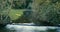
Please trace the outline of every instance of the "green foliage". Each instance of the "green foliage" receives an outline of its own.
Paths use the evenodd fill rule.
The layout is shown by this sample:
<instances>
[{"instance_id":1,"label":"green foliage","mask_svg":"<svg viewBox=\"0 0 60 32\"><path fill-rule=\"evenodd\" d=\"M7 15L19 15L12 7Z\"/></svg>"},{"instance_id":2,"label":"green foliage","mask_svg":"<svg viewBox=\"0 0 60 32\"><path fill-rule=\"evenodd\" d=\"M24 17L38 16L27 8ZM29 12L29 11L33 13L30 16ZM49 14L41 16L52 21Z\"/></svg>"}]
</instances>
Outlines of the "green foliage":
<instances>
[{"instance_id":1,"label":"green foliage","mask_svg":"<svg viewBox=\"0 0 60 32\"><path fill-rule=\"evenodd\" d=\"M60 5L59 3L58 0L55 1L55 0L52 1L50 0L45 0L43 1L43 0L36 0L33 2L33 6L32 7L33 9L32 9L33 10L32 18L33 20L32 21L35 22L36 24L41 25L42 24L42 25L45 25L46 24L46 25L50 25L51 27L52 25L58 25L60 23L60 20L59 20L60 18L59 18L60 17L58 12L59 12L60 9L60 6L59 6ZM54 2L53 1L54 1ZM55 2L55 3L54 3Z\"/></svg>"},{"instance_id":2,"label":"green foliage","mask_svg":"<svg viewBox=\"0 0 60 32\"><path fill-rule=\"evenodd\" d=\"M9 13L10 18L12 19L14 23L28 23L26 22L30 23L29 16L25 17L27 16L23 14L26 14L24 13L25 9L11 9L11 11Z\"/></svg>"},{"instance_id":3,"label":"green foliage","mask_svg":"<svg viewBox=\"0 0 60 32\"><path fill-rule=\"evenodd\" d=\"M10 0L0 0L0 13L2 13L4 11L10 11L8 10L12 7L11 6L12 1Z\"/></svg>"},{"instance_id":4,"label":"green foliage","mask_svg":"<svg viewBox=\"0 0 60 32\"><path fill-rule=\"evenodd\" d=\"M23 10L21 9L11 9L10 13L9 11L9 16L10 16L12 20L18 19L22 14L23 16Z\"/></svg>"},{"instance_id":5,"label":"green foliage","mask_svg":"<svg viewBox=\"0 0 60 32\"><path fill-rule=\"evenodd\" d=\"M27 8L30 2L33 2L30 0L13 0L13 4L12 8L18 9L22 9Z\"/></svg>"},{"instance_id":6,"label":"green foliage","mask_svg":"<svg viewBox=\"0 0 60 32\"><path fill-rule=\"evenodd\" d=\"M30 15L31 11L30 14L28 10L28 13L27 11L23 11L23 14L16 19L12 21L16 23L30 23L31 22L30 19ZM26 14L27 12L28 14Z\"/></svg>"}]
</instances>

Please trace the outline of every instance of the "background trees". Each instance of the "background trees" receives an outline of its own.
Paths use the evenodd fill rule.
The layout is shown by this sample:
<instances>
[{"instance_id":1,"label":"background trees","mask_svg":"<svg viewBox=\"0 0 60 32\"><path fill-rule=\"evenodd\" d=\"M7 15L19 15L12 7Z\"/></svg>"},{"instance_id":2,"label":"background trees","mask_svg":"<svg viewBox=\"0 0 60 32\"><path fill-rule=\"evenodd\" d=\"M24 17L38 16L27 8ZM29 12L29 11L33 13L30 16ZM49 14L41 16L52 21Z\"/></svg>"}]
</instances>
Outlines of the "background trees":
<instances>
[{"instance_id":1,"label":"background trees","mask_svg":"<svg viewBox=\"0 0 60 32\"><path fill-rule=\"evenodd\" d=\"M2 4L4 4L4 5L1 5L1 7L2 7L1 10L4 10L2 8L6 8L7 9L9 7L10 8L10 6L9 5L11 5L12 7L11 7L12 9L11 10L13 10L14 9L14 11L10 11L10 15L16 16L12 14L17 13L20 14L21 13L22 15L21 15L16 19L14 21L17 21L17 22L21 21L20 22L22 21L22 22L27 21L27 22L34 22L35 24L37 24L37 25L47 25L48 24L48 25L58 25L60 23L59 21L60 21L59 19L60 19L60 0L14 0L11 2L11 0L9 0L6 2L4 3L4 2L1 2ZM23 11L22 13L20 11ZM8 5L8 7L6 7ZM4 6L4 7L2 7L2 6ZM18 12L16 12L17 10ZM11 14L11 12L13 13ZM20 13L18 13L19 11ZM10 17L13 18L13 17ZM5 4L7 4L5 5ZM21 10L21 9L23 9ZM20 17L22 17L20 18ZM20 21L20 20L22 20ZM12 3L12 4L11 4ZM23 10L24 10L24 11ZM15 11L15 12L14 12ZM16 18L16 17L15 17ZM24 20L23 20L24 19ZM27 20L26 20L27 19Z\"/></svg>"},{"instance_id":2,"label":"background trees","mask_svg":"<svg viewBox=\"0 0 60 32\"><path fill-rule=\"evenodd\" d=\"M30 2L32 2L32 0L13 0L13 4L12 8L21 9L26 9L29 5Z\"/></svg>"},{"instance_id":3,"label":"background trees","mask_svg":"<svg viewBox=\"0 0 60 32\"><path fill-rule=\"evenodd\" d=\"M3 26L7 25L7 24L12 22L10 22L11 20L9 15L8 15L10 10L11 10L12 5L10 4L12 4L12 0L0 0L0 25Z\"/></svg>"},{"instance_id":4,"label":"background trees","mask_svg":"<svg viewBox=\"0 0 60 32\"><path fill-rule=\"evenodd\" d=\"M60 0L15 0L13 1L13 6L12 7L13 9L25 9L21 18L19 18L20 20L18 21L19 22L20 20L22 21L21 19L26 19L23 21L24 22L25 20L28 21L28 22L31 21L31 22L34 22L35 24L37 24L37 25L47 25L48 24L48 25L58 25L60 23L59 21L60 21L59 19L60 19L60 12L59 11L60 10L60 2L59 2ZM29 8L31 11L28 10ZM28 20L26 20L27 18ZM29 13L31 13L29 14ZM30 20L28 21L28 20ZM16 20L17 21L17 20Z\"/></svg>"},{"instance_id":5,"label":"background trees","mask_svg":"<svg viewBox=\"0 0 60 32\"><path fill-rule=\"evenodd\" d=\"M59 7L58 9L59 5L58 7L59 3L59 0L34 0L33 2L32 9L33 11L32 16L33 22L34 22L38 25L48 25L46 24L51 25L58 25L60 23L59 20L60 22L59 17L58 13L59 15L58 11L59 13Z\"/></svg>"}]
</instances>

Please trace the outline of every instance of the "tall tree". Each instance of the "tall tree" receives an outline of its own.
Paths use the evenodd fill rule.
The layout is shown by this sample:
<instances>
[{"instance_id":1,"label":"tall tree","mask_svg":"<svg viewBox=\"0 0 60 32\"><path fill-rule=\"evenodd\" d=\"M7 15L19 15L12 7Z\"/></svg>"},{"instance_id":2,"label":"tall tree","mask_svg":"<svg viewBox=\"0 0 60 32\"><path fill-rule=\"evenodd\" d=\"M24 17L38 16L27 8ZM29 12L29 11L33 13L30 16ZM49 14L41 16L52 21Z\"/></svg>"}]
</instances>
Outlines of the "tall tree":
<instances>
[{"instance_id":1,"label":"tall tree","mask_svg":"<svg viewBox=\"0 0 60 32\"><path fill-rule=\"evenodd\" d=\"M9 12L12 6L12 0L0 0L0 25L7 25L5 24L10 23L10 19L11 20L8 14L9 14Z\"/></svg>"}]
</instances>

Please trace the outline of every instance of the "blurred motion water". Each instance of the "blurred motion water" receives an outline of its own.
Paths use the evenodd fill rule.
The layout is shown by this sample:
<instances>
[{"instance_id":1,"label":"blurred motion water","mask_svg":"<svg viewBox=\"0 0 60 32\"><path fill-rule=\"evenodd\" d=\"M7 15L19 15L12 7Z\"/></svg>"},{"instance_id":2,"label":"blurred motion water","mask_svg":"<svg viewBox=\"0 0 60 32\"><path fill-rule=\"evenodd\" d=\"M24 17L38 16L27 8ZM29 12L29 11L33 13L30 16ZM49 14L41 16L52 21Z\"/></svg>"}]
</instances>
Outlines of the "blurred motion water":
<instances>
[{"instance_id":1,"label":"blurred motion water","mask_svg":"<svg viewBox=\"0 0 60 32\"><path fill-rule=\"evenodd\" d=\"M3 28L0 29L0 32L60 32L60 27L47 26L33 26L29 25L31 26L23 25L17 25L9 24L7 25Z\"/></svg>"}]
</instances>

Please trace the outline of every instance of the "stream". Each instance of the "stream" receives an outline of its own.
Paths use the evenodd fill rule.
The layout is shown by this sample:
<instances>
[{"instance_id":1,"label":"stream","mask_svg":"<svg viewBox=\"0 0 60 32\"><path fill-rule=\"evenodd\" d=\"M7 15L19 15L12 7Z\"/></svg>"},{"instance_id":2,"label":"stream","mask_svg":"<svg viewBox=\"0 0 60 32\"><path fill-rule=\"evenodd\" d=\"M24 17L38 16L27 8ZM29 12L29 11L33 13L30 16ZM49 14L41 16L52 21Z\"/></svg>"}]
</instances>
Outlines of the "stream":
<instances>
[{"instance_id":1,"label":"stream","mask_svg":"<svg viewBox=\"0 0 60 32\"><path fill-rule=\"evenodd\" d=\"M5 26L5 27L0 29L0 32L50 32L48 31L53 32L60 32L60 27L50 26L33 26L32 23L26 23L22 24L9 24Z\"/></svg>"}]
</instances>

